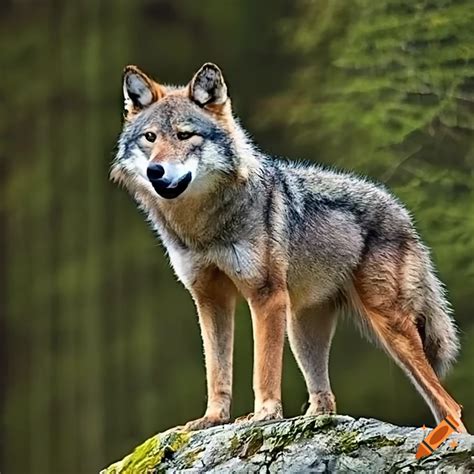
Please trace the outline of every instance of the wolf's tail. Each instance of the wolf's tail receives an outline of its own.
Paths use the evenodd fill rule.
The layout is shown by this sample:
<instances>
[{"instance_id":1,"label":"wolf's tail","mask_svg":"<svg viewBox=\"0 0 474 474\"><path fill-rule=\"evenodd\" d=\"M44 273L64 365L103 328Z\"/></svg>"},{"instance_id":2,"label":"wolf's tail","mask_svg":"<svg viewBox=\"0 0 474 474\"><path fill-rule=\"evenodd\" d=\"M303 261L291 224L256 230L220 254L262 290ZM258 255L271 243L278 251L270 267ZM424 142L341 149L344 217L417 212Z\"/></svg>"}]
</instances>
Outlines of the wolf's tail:
<instances>
[{"instance_id":1,"label":"wolf's tail","mask_svg":"<svg viewBox=\"0 0 474 474\"><path fill-rule=\"evenodd\" d=\"M426 252L425 271L422 279L423 295L423 299L420 306L417 323L419 332L422 339L425 353L428 360L434 369L438 376L443 377L455 361L459 351L459 340L458 331L455 322L452 317L452 312L449 304L445 296L445 291L442 284L435 274L430 259Z\"/></svg>"}]
</instances>

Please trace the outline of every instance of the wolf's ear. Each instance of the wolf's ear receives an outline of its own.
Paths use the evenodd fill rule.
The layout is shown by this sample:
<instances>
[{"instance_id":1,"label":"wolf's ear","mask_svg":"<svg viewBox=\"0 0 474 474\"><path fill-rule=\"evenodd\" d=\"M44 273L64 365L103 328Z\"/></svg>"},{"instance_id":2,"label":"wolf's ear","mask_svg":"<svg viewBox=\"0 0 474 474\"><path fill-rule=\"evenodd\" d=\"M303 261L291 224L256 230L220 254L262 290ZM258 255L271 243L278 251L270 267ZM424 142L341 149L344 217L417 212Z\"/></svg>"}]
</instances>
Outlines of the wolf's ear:
<instances>
[{"instance_id":1,"label":"wolf's ear","mask_svg":"<svg viewBox=\"0 0 474 474\"><path fill-rule=\"evenodd\" d=\"M189 85L189 95L192 100L202 107L215 105L217 106L224 105L229 98L227 88L221 71L219 67L212 63L205 63L193 77Z\"/></svg>"},{"instance_id":2,"label":"wolf's ear","mask_svg":"<svg viewBox=\"0 0 474 474\"><path fill-rule=\"evenodd\" d=\"M164 88L150 78L138 68L132 65L129 65L124 69L123 76L124 111L126 119L128 119L164 96Z\"/></svg>"}]
</instances>

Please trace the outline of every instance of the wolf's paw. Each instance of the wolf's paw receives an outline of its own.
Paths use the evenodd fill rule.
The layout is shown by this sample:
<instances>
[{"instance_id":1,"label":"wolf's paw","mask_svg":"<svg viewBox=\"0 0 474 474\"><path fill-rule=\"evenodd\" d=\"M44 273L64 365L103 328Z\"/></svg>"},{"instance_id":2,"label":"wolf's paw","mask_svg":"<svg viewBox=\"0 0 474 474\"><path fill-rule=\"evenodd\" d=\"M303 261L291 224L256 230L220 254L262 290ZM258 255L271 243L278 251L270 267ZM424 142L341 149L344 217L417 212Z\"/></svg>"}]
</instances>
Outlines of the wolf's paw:
<instances>
[{"instance_id":1,"label":"wolf's paw","mask_svg":"<svg viewBox=\"0 0 474 474\"><path fill-rule=\"evenodd\" d=\"M309 407L304 415L311 416L326 414L336 414L336 404L334 395L330 392L321 392L323 391L310 395L310 403Z\"/></svg>"},{"instance_id":2,"label":"wolf's paw","mask_svg":"<svg viewBox=\"0 0 474 474\"><path fill-rule=\"evenodd\" d=\"M195 420L190 421L184 425L184 429L190 431L195 431L204 429L228 423L229 419L228 417L214 416L206 416L206 415L202 417Z\"/></svg>"},{"instance_id":3,"label":"wolf's paw","mask_svg":"<svg viewBox=\"0 0 474 474\"><path fill-rule=\"evenodd\" d=\"M283 418L282 404L280 400L271 400L264 402L260 409L258 409L255 413L251 413L247 415L239 417L234 421L237 423L251 422L260 421L277 420Z\"/></svg>"}]
</instances>

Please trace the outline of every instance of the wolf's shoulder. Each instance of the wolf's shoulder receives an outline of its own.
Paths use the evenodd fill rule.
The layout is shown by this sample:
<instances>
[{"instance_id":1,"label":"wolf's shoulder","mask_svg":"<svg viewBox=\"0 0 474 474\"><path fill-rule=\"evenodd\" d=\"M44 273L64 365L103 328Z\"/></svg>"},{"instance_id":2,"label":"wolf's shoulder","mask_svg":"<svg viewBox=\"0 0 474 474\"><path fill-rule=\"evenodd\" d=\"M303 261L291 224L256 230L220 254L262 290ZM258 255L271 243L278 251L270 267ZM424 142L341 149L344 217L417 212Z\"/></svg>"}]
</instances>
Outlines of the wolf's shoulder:
<instances>
[{"instance_id":1,"label":"wolf's shoulder","mask_svg":"<svg viewBox=\"0 0 474 474\"><path fill-rule=\"evenodd\" d=\"M284 159L286 158L273 158L266 160L265 166L284 179L290 182L298 183L302 189L309 187L311 189L317 190L323 193L330 190L335 192L339 190L346 194L352 191L383 193L391 194L385 185L364 175L359 174L354 171L337 168L333 166L307 161Z\"/></svg>"}]
</instances>

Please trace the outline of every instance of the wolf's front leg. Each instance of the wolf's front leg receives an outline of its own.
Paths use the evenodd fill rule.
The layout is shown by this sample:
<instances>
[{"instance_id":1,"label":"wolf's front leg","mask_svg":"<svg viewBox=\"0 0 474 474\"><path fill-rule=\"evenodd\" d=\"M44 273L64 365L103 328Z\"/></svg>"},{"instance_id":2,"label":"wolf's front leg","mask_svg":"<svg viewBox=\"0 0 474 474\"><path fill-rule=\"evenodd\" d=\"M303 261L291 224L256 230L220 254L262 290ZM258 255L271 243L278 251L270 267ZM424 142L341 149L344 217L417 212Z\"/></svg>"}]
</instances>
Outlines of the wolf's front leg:
<instances>
[{"instance_id":1,"label":"wolf's front leg","mask_svg":"<svg viewBox=\"0 0 474 474\"><path fill-rule=\"evenodd\" d=\"M289 311L289 298L286 288L270 291L262 291L249 298L252 317L254 344L254 368L253 383L255 398L254 413L239 419L239 421L249 420L256 421L278 419L283 418L281 395L282 364L287 312Z\"/></svg>"},{"instance_id":2,"label":"wolf's front leg","mask_svg":"<svg viewBox=\"0 0 474 474\"><path fill-rule=\"evenodd\" d=\"M234 315L236 295L236 290L232 282L222 273L216 269L207 269L198 275L191 291L197 307L203 342L206 368L208 403L206 411L203 417L189 422L184 427L189 430L198 430L221 424L228 423L230 416L230 409L232 394L232 364Z\"/></svg>"}]
</instances>

